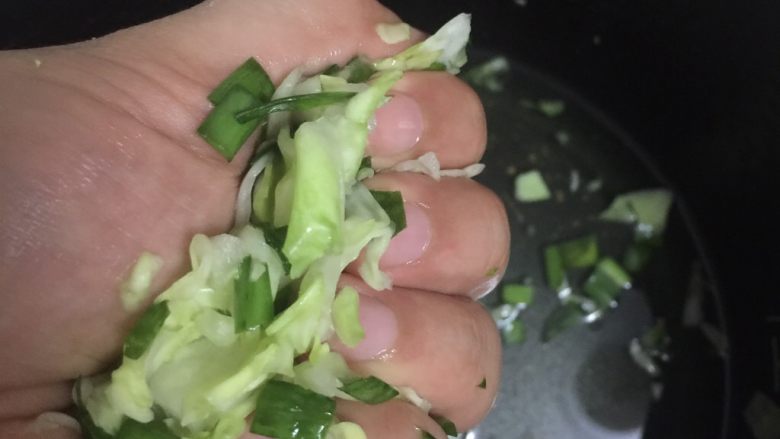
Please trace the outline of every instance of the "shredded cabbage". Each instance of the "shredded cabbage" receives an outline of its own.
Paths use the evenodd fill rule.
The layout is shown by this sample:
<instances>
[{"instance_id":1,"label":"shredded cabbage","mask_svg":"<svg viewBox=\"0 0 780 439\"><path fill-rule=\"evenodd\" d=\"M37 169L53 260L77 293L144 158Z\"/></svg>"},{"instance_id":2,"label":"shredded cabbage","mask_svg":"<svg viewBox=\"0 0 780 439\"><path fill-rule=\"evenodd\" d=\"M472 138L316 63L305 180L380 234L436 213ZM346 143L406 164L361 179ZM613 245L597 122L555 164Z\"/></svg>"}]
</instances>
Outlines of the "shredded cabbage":
<instances>
[{"instance_id":1,"label":"shredded cabbage","mask_svg":"<svg viewBox=\"0 0 780 439\"><path fill-rule=\"evenodd\" d=\"M148 296L150 292L150 288L153 278L162 266L163 262L161 257L149 252L143 252L132 269L129 277L120 285L120 295L124 308L129 311L135 311Z\"/></svg>"},{"instance_id":2,"label":"shredded cabbage","mask_svg":"<svg viewBox=\"0 0 780 439\"><path fill-rule=\"evenodd\" d=\"M472 178L480 174L484 170L485 165L481 163L477 163L458 169L450 169L442 170L435 152L428 152L415 159L400 162L386 170L398 172L408 172L421 173L429 176L438 182L443 177L459 177Z\"/></svg>"}]
</instances>

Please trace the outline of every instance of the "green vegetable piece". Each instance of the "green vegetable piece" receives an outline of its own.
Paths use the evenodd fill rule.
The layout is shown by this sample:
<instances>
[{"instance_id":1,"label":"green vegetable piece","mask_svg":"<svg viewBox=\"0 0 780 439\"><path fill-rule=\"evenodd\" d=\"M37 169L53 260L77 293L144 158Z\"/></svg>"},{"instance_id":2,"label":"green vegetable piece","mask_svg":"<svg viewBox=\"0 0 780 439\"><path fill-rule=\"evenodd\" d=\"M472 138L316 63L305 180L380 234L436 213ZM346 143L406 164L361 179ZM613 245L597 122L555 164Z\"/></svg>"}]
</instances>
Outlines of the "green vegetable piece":
<instances>
[{"instance_id":1,"label":"green vegetable piece","mask_svg":"<svg viewBox=\"0 0 780 439\"><path fill-rule=\"evenodd\" d=\"M136 323L125 340L124 349L124 355L129 358L134 359L140 358L146 351L151 344L164 323L170 312L166 301L162 301L153 304L141 317Z\"/></svg>"},{"instance_id":2,"label":"green vegetable piece","mask_svg":"<svg viewBox=\"0 0 780 439\"><path fill-rule=\"evenodd\" d=\"M297 294L295 289L292 283L289 283L283 288L278 291L275 298L274 303L274 311L275 315L279 315L293 304L297 298Z\"/></svg>"},{"instance_id":3,"label":"green vegetable piece","mask_svg":"<svg viewBox=\"0 0 780 439\"><path fill-rule=\"evenodd\" d=\"M566 108L566 104L562 100L556 99L540 99L537 103L537 107L539 111L543 114L548 117L556 117L560 115L564 112Z\"/></svg>"},{"instance_id":4,"label":"green vegetable piece","mask_svg":"<svg viewBox=\"0 0 780 439\"><path fill-rule=\"evenodd\" d=\"M294 384L277 380L270 380L263 386L258 394L254 418L250 430L253 433L280 439L324 439L330 426L335 418L335 400L329 398Z\"/></svg>"},{"instance_id":5,"label":"green vegetable piece","mask_svg":"<svg viewBox=\"0 0 780 439\"><path fill-rule=\"evenodd\" d=\"M555 309L547 318L543 326L542 335L542 341L546 343L563 332L573 327L584 323L584 313L579 305L574 303L569 303Z\"/></svg>"},{"instance_id":6,"label":"green vegetable piece","mask_svg":"<svg viewBox=\"0 0 780 439\"><path fill-rule=\"evenodd\" d=\"M360 168L358 169L364 169L366 168L371 169L372 167L372 161L371 157L367 156L361 160Z\"/></svg>"},{"instance_id":7,"label":"green vegetable piece","mask_svg":"<svg viewBox=\"0 0 780 439\"><path fill-rule=\"evenodd\" d=\"M541 174L538 170L533 170L524 173L518 174L514 181L515 199L521 202L537 202L547 200L551 197L550 191Z\"/></svg>"},{"instance_id":8,"label":"green vegetable piece","mask_svg":"<svg viewBox=\"0 0 780 439\"><path fill-rule=\"evenodd\" d=\"M198 134L227 160L231 161L240 148L259 124L260 120L248 120L244 122L239 122L234 118L235 113L257 105L258 101L253 95L241 86L236 85L231 88L224 97L212 110L197 130Z\"/></svg>"},{"instance_id":9,"label":"green vegetable piece","mask_svg":"<svg viewBox=\"0 0 780 439\"><path fill-rule=\"evenodd\" d=\"M502 302L510 304L522 304L529 305L533 300L534 291L533 286L513 283L508 283L503 285L501 292Z\"/></svg>"},{"instance_id":10,"label":"green vegetable piece","mask_svg":"<svg viewBox=\"0 0 780 439\"><path fill-rule=\"evenodd\" d=\"M360 401L373 405L379 404L387 401L397 396L399 392L391 386L374 376L355 380L344 385L341 390Z\"/></svg>"},{"instance_id":11,"label":"green vegetable piece","mask_svg":"<svg viewBox=\"0 0 780 439\"><path fill-rule=\"evenodd\" d=\"M599 215L601 219L626 223L635 225L638 236L648 238L661 235L665 229L669 211L673 200L672 192L664 189L653 189L627 193L616 197L608 208Z\"/></svg>"},{"instance_id":12,"label":"green vegetable piece","mask_svg":"<svg viewBox=\"0 0 780 439\"><path fill-rule=\"evenodd\" d=\"M240 123L252 121L259 123L275 112L286 111L304 111L345 101L357 94L353 92L323 92L321 93L314 93L291 96L274 100L266 103L256 104L252 107L246 107L239 109L235 112L235 119Z\"/></svg>"},{"instance_id":13,"label":"green vegetable piece","mask_svg":"<svg viewBox=\"0 0 780 439\"><path fill-rule=\"evenodd\" d=\"M432 434L424 430L418 428L419 432L420 430L420 435L421 439L436 439Z\"/></svg>"},{"instance_id":14,"label":"green vegetable piece","mask_svg":"<svg viewBox=\"0 0 780 439\"><path fill-rule=\"evenodd\" d=\"M478 384L478 387L484 389L486 389L487 385L487 382L486 377L483 377L482 381Z\"/></svg>"},{"instance_id":15,"label":"green vegetable piece","mask_svg":"<svg viewBox=\"0 0 780 439\"><path fill-rule=\"evenodd\" d=\"M281 154L275 153L273 158L264 169L261 177L256 184L253 191L252 200L252 209L256 222L271 224L273 221L273 211L275 203L275 190L278 183L284 174L285 168Z\"/></svg>"},{"instance_id":16,"label":"green vegetable piece","mask_svg":"<svg viewBox=\"0 0 780 439\"><path fill-rule=\"evenodd\" d=\"M332 76L334 76L339 73L342 69L338 64L332 64L322 72L323 75Z\"/></svg>"},{"instance_id":17,"label":"green vegetable piece","mask_svg":"<svg viewBox=\"0 0 780 439\"><path fill-rule=\"evenodd\" d=\"M544 257L546 277L548 286L555 291L559 291L565 287L566 283L566 276L564 262L559 247L556 245L550 245L544 249Z\"/></svg>"},{"instance_id":18,"label":"green vegetable piece","mask_svg":"<svg viewBox=\"0 0 780 439\"><path fill-rule=\"evenodd\" d=\"M141 423L130 418L125 418L119 430L116 435L116 439L179 439L179 436L172 432L162 420L154 420L148 423Z\"/></svg>"},{"instance_id":19,"label":"green vegetable piece","mask_svg":"<svg viewBox=\"0 0 780 439\"><path fill-rule=\"evenodd\" d=\"M505 342L509 344L521 344L525 341L526 337L526 329L524 323L518 319L515 320L503 328L502 329L502 334Z\"/></svg>"},{"instance_id":20,"label":"green vegetable piece","mask_svg":"<svg viewBox=\"0 0 780 439\"><path fill-rule=\"evenodd\" d=\"M359 57L355 57L345 66L345 70L347 82L352 83L362 83L368 81L372 75L376 72L372 64Z\"/></svg>"},{"instance_id":21,"label":"green vegetable piece","mask_svg":"<svg viewBox=\"0 0 780 439\"><path fill-rule=\"evenodd\" d=\"M280 258L286 274L290 273L291 264L287 257L282 250L287 234L287 226L275 228L269 223L262 223L260 226L262 230L267 244L276 251Z\"/></svg>"},{"instance_id":22,"label":"green vegetable piece","mask_svg":"<svg viewBox=\"0 0 780 439\"><path fill-rule=\"evenodd\" d=\"M82 378L78 378L74 386L75 391L74 400L76 408L75 412L75 416L79 424L86 439L109 439L113 437L112 435L96 425L85 406L82 397Z\"/></svg>"},{"instance_id":23,"label":"green vegetable piece","mask_svg":"<svg viewBox=\"0 0 780 439\"><path fill-rule=\"evenodd\" d=\"M402 194L398 191L376 191L372 190L371 193L375 199L387 214L394 226L394 236L401 232L406 226L406 219Z\"/></svg>"},{"instance_id":24,"label":"green vegetable piece","mask_svg":"<svg viewBox=\"0 0 780 439\"><path fill-rule=\"evenodd\" d=\"M580 238L560 243L558 246L565 269L574 268L580 268L589 267L595 265L598 260L599 254L597 239L593 233Z\"/></svg>"},{"instance_id":25,"label":"green vegetable piece","mask_svg":"<svg viewBox=\"0 0 780 439\"><path fill-rule=\"evenodd\" d=\"M612 259L607 257L600 260L594 270L585 282L583 289L586 294L597 304L600 309L606 309L613 306L615 298L619 295L620 292L631 287L631 279L629 275L617 262Z\"/></svg>"},{"instance_id":26,"label":"green vegetable piece","mask_svg":"<svg viewBox=\"0 0 780 439\"><path fill-rule=\"evenodd\" d=\"M248 256L241 261L238 274L234 282L234 305L233 316L236 333L265 328L274 318L274 307L269 275L267 267L258 279L251 279L252 263L252 258Z\"/></svg>"},{"instance_id":27,"label":"green vegetable piece","mask_svg":"<svg viewBox=\"0 0 780 439\"><path fill-rule=\"evenodd\" d=\"M444 71L448 68L445 64L438 62L433 62L429 67L424 70L431 71Z\"/></svg>"},{"instance_id":28,"label":"green vegetable piece","mask_svg":"<svg viewBox=\"0 0 780 439\"><path fill-rule=\"evenodd\" d=\"M441 415L431 415L431 418L440 425L444 432L449 436L457 436L458 434L457 428L453 422L449 419Z\"/></svg>"},{"instance_id":29,"label":"green vegetable piece","mask_svg":"<svg viewBox=\"0 0 780 439\"><path fill-rule=\"evenodd\" d=\"M353 348L359 344L365 337L365 332L361 324L359 316L359 295L355 289L350 287L344 287L334 300L332 307L333 322L336 333L340 340L347 346Z\"/></svg>"},{"instance_id":30,"label":"green vegetable piece","mask_svg":"<svg viewBox=\"0 0 780 439\"><path fill-rule=\"evenodd\" d=\"M211 92L208 97L209 101L216 105L220 103L228 94L233 86L240 86L246 90L258 100L262 102L268 101L275 91L275 87L267 74L260 64L253 58L249 58L240 66L236 69Z\"/></svg>"},{"instance_id":31,"label":"green vegetable piece","mask_svg":"<svg viewBox=\"0 0 780 439\"><path fill-rule=\"evenodd\" d=\"M630 245L626 250L623 257L622 264L625 269L631 273L637 273L643 270L649 262L658 245L658 244L651 240L639 239Z\"/></svg>"}]
</instances>

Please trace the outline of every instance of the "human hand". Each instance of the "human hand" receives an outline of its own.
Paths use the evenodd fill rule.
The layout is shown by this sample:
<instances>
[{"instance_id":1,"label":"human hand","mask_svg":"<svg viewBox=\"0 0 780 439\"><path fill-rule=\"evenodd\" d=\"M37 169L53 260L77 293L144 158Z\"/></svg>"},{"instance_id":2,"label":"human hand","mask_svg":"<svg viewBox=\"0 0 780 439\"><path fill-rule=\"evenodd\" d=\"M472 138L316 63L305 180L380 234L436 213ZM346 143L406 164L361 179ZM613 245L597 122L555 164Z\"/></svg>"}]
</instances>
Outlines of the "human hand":
<instances>
[{"instance_id":1,"label":"human hand","mask_svg":"<svg viewBox=\"0 0 780 439\"><path fill-rule=\"evenodd\" d=\"M157 292L185 270L187 243L194 233L219 233L230 227L239 175L248 158L246 149L229 166L196 135L196 128L209 109L205 96L229 71L251 55L257 58L277 83L290 69L303 64L316 71L334 63L342 64L358 53L377 58L397 52L410 43L387 45L374 33L376 23L399 21L392 13L370 0L247 1L225 0L206 3L183 13L86 43L63 47L11 52L0 55L0 105L4 109L0 126L3 159L0 168L0 286L4 306L0 310L0 377L0 437L78 437L67 429L45 429L46 423L32 421L41 413L68 407L72 379L107 368L115 357L134 318L122 309L116 287L144 249L161 255L166 263L152 287ZM373 178L369 186L403 191L410 221L408 229L396 237L382 264L397 285L393 292L374 293L349 274L343 278L364 293L363 316L368 338L355 350L341 349L358 371L374 374L393 385L410 386L463 429L482 419L494 397L498 383L500 347L494 325L485 311L471 300L496 282L507 261L508 230L502 205L493 194L468 179L443 179L439 184L424 176L386 173ZM445 167L460 167L477 161L484 151L485 123L480 101L466 85L444 73L417 72L408 74L392 91L396 98L379 111L369 150L376 165L386 166L433 150ZM363 424L370 438L418 438L417 427L442 435L426 414L407 404L394 402L374 408L346 402L339 405L339 417ZM487 389L477 387L485 376Z\"/></svg>"}]
</instances>

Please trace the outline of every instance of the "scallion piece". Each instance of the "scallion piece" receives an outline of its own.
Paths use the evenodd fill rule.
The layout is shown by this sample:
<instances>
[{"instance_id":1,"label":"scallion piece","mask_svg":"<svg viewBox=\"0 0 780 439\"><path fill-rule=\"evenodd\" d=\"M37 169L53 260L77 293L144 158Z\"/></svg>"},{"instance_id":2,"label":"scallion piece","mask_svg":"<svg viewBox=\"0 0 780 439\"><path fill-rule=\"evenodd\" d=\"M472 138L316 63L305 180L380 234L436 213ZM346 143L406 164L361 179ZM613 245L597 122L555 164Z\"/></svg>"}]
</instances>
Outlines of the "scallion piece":
<instances>
[{"instance_id":1,"label":"scallion piece","mask_svg":"<svg viewBox=\"0 0 780 439\"><path fill-rule=\"evenodd\" d=\"M543 326L542 337L542 342L547 342L557 336L561 333L573 327L584 323L584 313L579 305L574 303L569 303L555 309L547 318Z\"/></svg>"},{"instance_id":2,"label":"scallion piece","mask_svg":"<svg viewBox=\"0 0 780 439\"><path fill-rule=\"evenodd\" d=\"M274 300L274 312L276 315L280 314L290 306L294 303L297 298L296 290L292 282L289 283L278 291Z\"/></svg>"},{"instance_id":3,"label":"scallion piece","mask_svg":"<svg viewBox=\"0 0 780 439\"><path fill-rule=\"evenodd\" d=\"M361 160L361 163L359 169L373 168L372 167L372 161L371 157L367 156Z\"/></svg>"},{"instance_id":4,"label":"scallion piece","mask_svg":"<svg viewBox=\"0 0 780 439\"><path fill-rule=\"evenodd\" d=\"M478 387L482 389L486 389L487 385L487 382L486 377L483 377L482 381L478 384Z\"/></svg>"},{"instance_id":5,"label":"scallion piece","mask_svg":"<svg viewBox=\"0 0 780 439\"><path fill-rule=\"evenodd\" d=\"M345 101L357 94L353 92L323 92L319 93L306 94L291 96L252 106L244 106L244 108L237 108L234 114L235 118L238 123L253 121L258 124L272 113L283 111L304 111Z\"/></svg>"},{"instance_id":6,"label":"scallion piece","mask_svg":"<svg viewBox=\"0 0 780 439\"><path fill-rule=\"evenodd\" d=\"M654 252L659 245L655 240L638 239L629 246L623 256L622 266L631 273L638 273L648 264Z\"/></svg>"},{"instance_id":7,"label":"scallion piece","mask_svg":"<svg viewBox=\"0 0 780 439\"><path fill-rule=\"evenodd\" d=\"M376 72L372 64L359 57L356 57L349 61L344 68L344 76L348 83L362 83L368 81L371 76Z\"/></svg>"},{"instance_id":8,"label":"scallion piece","mask_svg":"<svg viewBox=\"0 0 780 439\"><path fill-rule=\"evenodd\" d=\"M263 223L259 225L262 228L266 242L269 246L275 250L280 258L286 274L290 274L291 264L282 250L287 233L287 226L275 228L269 223Z\"/></svg>"},{"instance_id":9,"label":"scallion piece","mask_svg":"<svg viewBox=\"0 0 780 439\"><path fill-rule=\"evenodd\" d=\"M436 439L433 435L426 431L418 428L419 432L420 430L420 435L421 439Z\"/></svg>"},{"instance_id":10,"label":"scallion piece","mask_svg":"<svg viewBox=\"0 0 780 439\"><path fill-rule=\"evenodd\" d=\"M526 330L525 326L521 320L516 319L507 325L502 328L502 333L504 340L507 344L521 344L525 341L526 337Z\"/></svg>"},{"instance_id":11,"label":"scallion piece","mask_svg":"<svg viewBox=\"0 0 780 439\"><path fill-rule=\"evenodd\" d=\"M211 92L208 97L209 101L216 105L220 103L228 94L231 88L237 85L242 87L250 93L257 99L262 102L268 101L275 91L275 87L267 74L260 64L253 58L249 58L240 66L236 69Z\"/></svg>"},{"instance_id":12,"label":"scallion piece","mask_svg":"<svg viewBox=\"0 0 780 439\"><path fill-rule=\"evenodd\" d=\"M550 288L556 291L558 291L565 287L566 281L566 276L564 262L559 247L556 245L550 245L544 249L544 261L547 283Z\"/></svg>"},{"instance_id":13,"label":"scallion piece","mask_svg":"<svg viewBox=\"0 0 780 439\"><path fill-rule=\"evenodd\" d=\"M563 264L565 269L574 268L580 268L589 267L595 265L598 260L599 252L596 235L590 234L585 236L557 244L562 258Z\"/></svg>"},{"instance_id":14,"label":"scallion piece","mask_svg":"<svg viewBox=\"0 0 780 439\"><path fill-rule=\"evenodd\" d=\"M252 433L263 435L279 439L324 439L330 426L335 419L335 400L294 384L278 380L269 380L261 389L258 395L254 417L250 429Z\"/></svg>"},{"instance_id":15,"label":"scallion piece","mask_svg":"<svg viewBox=\"0 0 780 439\"><path fill-rule=\"evenodd\" d=\"M402 194L398 191L376 191L372 190L371 193L376 200L387 214L394 225L394 236L401 232L406 226L406 219Z\"/></svg>"},{"instance_id":16,"label":"scallion piece","mask_svg":"<svg viewBox=\"0 0 780 439\"><path fill-rule=\"evenodd\" d=\"M533 287L529 285L518 284L514 283L508 283L503 285L501 292L501 296L504 303L518 305L516 304L530 305L533 299L534 291Z\"/></svg>"},{"instance_id":17,"label":"scallion piece","mask_svg":"<svg viewBox=\"0 0 780 439\"><path fill-rule=\"evenodd\" d=\"M605 309L613 306L616 298L620 292L631 287L631 278L626 272L617 262L610 258L603 258L599 262L592 273L585 282L583 289L586 294L597 304L600 309Z\"/></svg>"},{"instance_id":18,"label":"scallion piece","mask_svg":"<svg viewBox=\"0 0 780 439\"><path fill-rule=\"evenodd\" d=\"M251 134L258 126L260 121L248 119L244 122L238 122L234 116L237 112L257 105L258 101L250 92L237 84L232 87L212 110L197 130L200 136L205 140L226 159L230 161Z\"/></svg>"},{"instance_id":19,"label":"scallion piece","mask_svg":"<svg viewBox=\"0 0 780 439\"><path fill-rule=\"evenodd\" d=\"M370 377L358 379L346 384L340 389L345 393L362 402L373 405L385 402L397 396L399 392L391 386L383 381L371 375Z\"/></svg>"},{"instance_id":20,"label":"scallion piece","mask_svg":"<svg viewBox=\"0 0 780 439\"><path fill-rule=\"evenodd\" d=\"M430 66L424 70L431 71L445 71L446 69L446 65L440 62L434 62L430 64Z\"/></svg>"},{"instance_id":21,"label":"scallion piece","mask_svg":"<svg viewBox=\"0 0 780 439\"><path fill-rule=\"evenodd\" d=\"M517 175L514 182L514 193L515 199L521 202L537 202L547 200L551 197L551 193L541 174L538 170L533 170Z\"/></svg>"},{"instance_id":22,"label":"scallion piece","mask_svg":"<svg viewBox=\"0 0 780 439\"><path fill-rule=\"evenodd\" d=\"M138 359L144 354L160 330L169 314L169 309L166 301L162 301L154 304L146 311L136 323L125 340L124 349L124 355L131 359Z\"/></svg>"},{"instance_id":23,"label":"scallion piece","mask_svg":"<svg viewBox=\"0 0 780 439\"><path fill-rule=\"evenodd\" d=\"M179 436L172 432L162 420L154 420L148 423L141 423L130 418L125 418L123 421L119 430L116 434L116 439L179 439Z\"/></svg>"},{"instance_id":24,"label":"scallion piece","mask_svg":"<svg viewBox=\"0 0 780 439\"><path fill-rule=\"evenodd\" d=\"M258 279L251 279L252 265L252 256L246 256L239 266L239 271L234 283L234 305L233 316L236 333L265 328L273 320L274 312L274 307L269 275L267 267Z\"/></svg>"},{"instance_id":25,"label":"scallion piece","mask_svg":"<svg viewBox=\"0 0 780 439\"><path fill-rule=\"evenodd\" d=\"M431 417L443 430L448 436L457 436L458 434L457 428L453 422L449 419L441 415L431 415Z\"/></svg>"}]
</instances>

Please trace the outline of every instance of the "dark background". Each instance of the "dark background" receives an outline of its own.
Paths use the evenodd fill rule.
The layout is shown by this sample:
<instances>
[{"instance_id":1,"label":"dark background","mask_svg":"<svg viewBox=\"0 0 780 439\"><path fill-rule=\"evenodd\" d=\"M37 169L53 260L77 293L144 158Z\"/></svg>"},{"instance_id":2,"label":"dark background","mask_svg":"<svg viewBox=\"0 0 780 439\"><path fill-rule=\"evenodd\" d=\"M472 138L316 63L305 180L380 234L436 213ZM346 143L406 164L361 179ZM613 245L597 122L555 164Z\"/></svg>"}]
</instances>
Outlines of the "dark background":
<instances>
[{"instance_id":1,"label":"dark background","mask_svg":"<svg viewBox=\"0 0 780 439\"><path fill-rule=\"evenodd\" d=\"M780 163L780 2L773 0L730 1L714 0L528 0L524 7L510 0L429 2L386 0L406 21L430 31L463 9L474 14L473 43L505 52L570 86L607 113L640 142L682 195L702 233L725 297L733 360L732 437L748 437L740 414L756 388L779 400L780 394L773 386L773 374L769 339L780 336L780 322L768 323L767 316L780 316L780 288L777 280L778 254L776 226L778 218L778 181L775 170ZM147 21L197 3L192 0L116 0L24 1L2 0L0 6L0 48L11 49L63 43L99 36L117 28Z\"/></svg>"}]
</instances>

